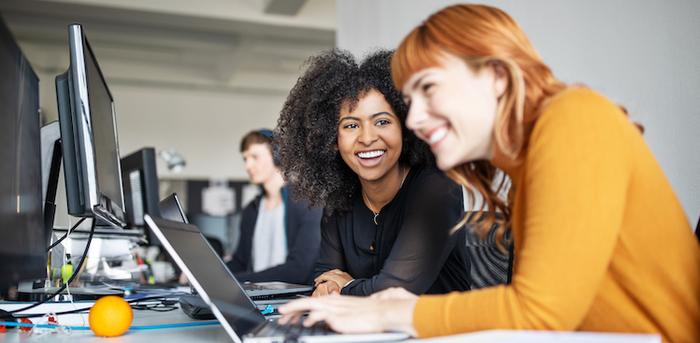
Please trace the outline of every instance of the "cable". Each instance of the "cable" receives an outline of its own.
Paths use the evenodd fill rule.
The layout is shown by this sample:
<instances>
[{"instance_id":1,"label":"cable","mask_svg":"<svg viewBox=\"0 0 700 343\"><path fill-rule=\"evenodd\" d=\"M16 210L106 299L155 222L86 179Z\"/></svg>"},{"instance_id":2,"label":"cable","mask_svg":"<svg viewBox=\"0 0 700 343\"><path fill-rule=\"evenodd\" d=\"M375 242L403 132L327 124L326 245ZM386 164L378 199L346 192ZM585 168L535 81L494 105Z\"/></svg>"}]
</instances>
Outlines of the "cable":
<instances>
[{"instance_id":1,"label":"cable","mask_svg":"<svg viewBox=\"0 0 700 343\"><path fill-rule=\"evenodd\" d=\"M128 330L150 330L163 329L178 328L189 327L206 326L219 325L219 321L211 320L213 321L193 322L152 325L146 325L130 326ZM87 326L66 326L50 324L34 324L2 321L0 325L10 327L17 327L40 328L56 329L61 327L73 330L92 330Z\"/></svg>"},{"instance_id":2,"label":"cable","mask_svg":"<svg viewBox=\"0 0 700 343\"><path fill-rule=\"evenodd\" d=\"M159 303L140 304L137 302L131 303L131 308L134 310L145 310L157 312L167 312L175 310L179 308L177 305L178 301L176 300L168 299L167 297L163 297Z\"/></svg>"},{"instance_id":3,"label":"cable","mask_svg":"<svg viewBox=\"0 0 700 343\"><path fill-rule=\"evenodd\" d=\"M67 295L68 293L69 300L73 309L74 310L78 310L78 309L75 305L72 294L70 292L70 287L71 286L67 285L66 289ZM85 319L83 315L80 315L81 321L82 321L82 325L85 325ZM78 313L80 312L75 312Z\"/></svg>"},{"instance_id":4,"label":"cable","mask_svg":"<svg viewBox=\"0 0 700 343\"><path fill-rule=\"evenodd\" d=\"M138 305L139 302L144 301L164 299L168 299L168 296L153 296L149 297L145 297L137 299L128 300L127 303L132 304ZM90 310L93 306L88 306L90 307L79 308L72 310L63 311L59 312L51 312L56 315L61 315L78 313ZM30 314L14 316L13 317L17 319L26 318L35 318L42 317L49 313L38 313L34 314Z\"/></svg>"},{"instance_id":5,"label":"cable","mask_svg":"<svg viewBox=\"0 0 700 343\"><path fill-rule=\"evenodd\" d=\"M136 305L132 306L132 309L139 311L144 311L163 312L169 312L177 309L177 307L175 306L170 306L170 307L160 304L153 304L149 305Z\"/></svg>"},{"instance_id":6,"label":"cable","mask_svg":"<svg viewBox=\"0 0 700 343\"><path fill-rule=\"evenodd\" d=\"M188 327L201 326L220 325L219 321L213 320L212 321L200 322L175 323L167 324L153 325L149 325L133 326L128 329L132 330L151 330L160 329L177 328Z\"/></svg>"},{"instance_id":7,"label":"cable","mask_svg":"<svg viewBox=\"0 0 700 343\"><path fill-rule=\"evenodd\" d=\"M50 250L59 244L66 238L67 238L69 234L81 224L86 218L87 217L83 217L75 224L60 238L56 241L51 244L47 249L47 252L52 251Z\"/></svg>"},{"instance_id":8,"label":"cable","mask_svg":"<svg viewBox=\"0 0 700 343\"><path fill-rule=\"evenodd\" d=\"M76 268L67 282L62 285L58 290L51 295L29 306L11 311L8 313L12 314L25 311L36 307L50 300L51 300L65 290L68 284L72 283L74 279L78 276L84 263L87 258L88 251L92 240L95 229L97 219L93 217L90 231L83 254Z\"/></svg>"}]
</instances>

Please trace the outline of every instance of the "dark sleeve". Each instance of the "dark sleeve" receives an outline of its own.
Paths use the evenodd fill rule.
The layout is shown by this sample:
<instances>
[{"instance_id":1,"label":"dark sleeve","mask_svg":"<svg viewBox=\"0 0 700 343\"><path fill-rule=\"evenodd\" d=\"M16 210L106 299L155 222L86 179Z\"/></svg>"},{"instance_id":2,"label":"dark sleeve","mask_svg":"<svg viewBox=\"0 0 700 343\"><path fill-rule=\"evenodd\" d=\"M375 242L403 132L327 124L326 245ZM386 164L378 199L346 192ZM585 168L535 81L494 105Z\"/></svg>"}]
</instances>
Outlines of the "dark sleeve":
<instances>
[{"instance_id":1,"label":"dark sleeve","mask_svg":"<svg viewBox=\"0 0 700 343\"><path fill-rule=\"evenodd\" d=\"M351 295L368 295L392 287L402 287L415 294L423 294L433 285L442 269L445 262L457 243L465 239L463 234L450 234L451 229L459 220L463 210L461 188L441 174L434 173L421 180L417 180L415 192L411 192L407 205L403 225L388 257L379 274L367 279L357 279L342 289L341 293Z\"/></svg>"},{"instance_id":2,"label":"dark sleeve","mask_svg":"<svg viewBox=\"0 0 700 343\"><path fill-rule=\"evenodd\" d=\"M294 240L288 245L289 249L286 259L284 263L255 273L245 273L236 275L239 280L244 281L256 282L271 281L280 281L299 284L308 284L316 261L319 255L320 237L320 222L322 210L318 208L309 208L308 203L304 202L299 203L290 201L288 204L288 215L295 217L287 222L296 226L294 228L290 228L286 231L295 234L287 239Z\"/></svg>"},{"instance_id":3,"label":"dark sleeve","mask_svg":"<svg viewBox=\"0 0 700 343\"><path fill-rule=\"evenodd\" d=\"M240 237L232 258L227 264L230 271L235 274L249 271L252 245L252 238L257 218L257 204L254 200L243 211L240 224Z\"/></svg>"},{"instance_id":4,"label":"dark sleeve","mask_svg":"<svg viewBox=\"0 0 700 343\"><path fill-rule=\"evenodd\" d=\"M314 268L314 278L329 270L337 269L346 270L345 258L340 240L338 222L343 220L342 215L340 219L337 214L322 221L322 226L321 235L322 239L321 243L319 259Z\"/></svg>"}]
</instances>

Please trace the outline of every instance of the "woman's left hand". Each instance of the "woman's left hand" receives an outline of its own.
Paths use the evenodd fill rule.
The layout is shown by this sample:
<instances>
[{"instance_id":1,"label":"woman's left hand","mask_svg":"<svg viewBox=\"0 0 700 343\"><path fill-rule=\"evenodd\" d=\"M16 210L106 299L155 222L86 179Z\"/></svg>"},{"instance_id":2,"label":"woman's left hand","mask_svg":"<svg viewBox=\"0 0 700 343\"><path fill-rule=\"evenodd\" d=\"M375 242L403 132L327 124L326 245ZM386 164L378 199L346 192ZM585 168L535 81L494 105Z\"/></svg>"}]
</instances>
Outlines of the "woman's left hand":
<instances>
[{"instance_id":1,"label":"woman's left hand","mask_svg":"<svg viewBox=\"0 0 700 343\"><path fill-rule=\"evenodd\" d=\"M412 321L414 309L418 296L409 297L405 296L398 298L378 298L330 295L330 296L300 299L288 303L280 307L279 312L284 316L278 321L281 325L299 318L301 314L308 311L308 316L302 323L306 326L310 326L319 321L323 321L335 331L343 333L370 333L390 331L400 331L415 336L415 331Z\"/></svg>"},{"instance_id":2,"label":"woman's left hand","mask_svg":"<svg viewBox=\"0 0 700 343\"><path fill-rule=\"evenodd\" d=\"M317 286L322 283L331 281L336 283L341 290L348 282L353 281L353 277L349 274L339 269L334 269L323 273L314 280L315 286Z\"/></svg>"}]
</instances>

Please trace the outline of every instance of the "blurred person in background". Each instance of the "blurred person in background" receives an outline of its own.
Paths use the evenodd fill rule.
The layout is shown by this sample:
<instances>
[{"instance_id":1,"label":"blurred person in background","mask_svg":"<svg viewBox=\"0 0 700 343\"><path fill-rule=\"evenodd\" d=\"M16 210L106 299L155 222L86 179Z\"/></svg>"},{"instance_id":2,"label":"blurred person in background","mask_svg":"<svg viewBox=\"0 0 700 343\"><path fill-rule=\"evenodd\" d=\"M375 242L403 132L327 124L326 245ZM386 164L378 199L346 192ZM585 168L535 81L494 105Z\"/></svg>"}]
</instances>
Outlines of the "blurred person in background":
<instances>
[{"instance_id":1,"label":"blurred person in background","mask_svg":"<svg viewBox=\"0 0 700 343\"><path fill-rule=\"evenodd\" d=\"M227 265L239 281L250 282L278 281L301 284L310 284L313 270L319 254L321 209L310 207L306 201L296 201L292 195L293 188L286 184L277 165L276 150L272 131L268 129L250 131L241 141L240 149L251 183L260 186L262 192L244 208L241 219L239 241L232 258Z\"/></svg>"}]
</instances>

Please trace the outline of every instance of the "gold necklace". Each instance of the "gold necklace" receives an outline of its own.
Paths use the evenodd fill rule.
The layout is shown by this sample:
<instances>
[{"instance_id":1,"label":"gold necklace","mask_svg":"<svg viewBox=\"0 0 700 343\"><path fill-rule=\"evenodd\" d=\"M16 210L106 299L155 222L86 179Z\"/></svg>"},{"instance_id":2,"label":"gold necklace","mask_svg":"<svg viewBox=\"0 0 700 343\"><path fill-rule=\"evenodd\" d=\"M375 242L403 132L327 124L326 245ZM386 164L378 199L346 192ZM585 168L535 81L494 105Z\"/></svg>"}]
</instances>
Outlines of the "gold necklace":
<instances>
[{"instance_id":1,"label":"gold necklace","mask_svg":"<svg viewBox=\"0 0 700 343\"><path fill-rule=\"evenodd\" d=\"M374 222L376 226L378 223L377 219L381 211L381 209L378 210L380 211L375 212L373 208L375 208L375 207L366 195L366 194L363 189L362 194L363 198L368 206L370 210L373 214L373 222ZM399 191L402 186L407 176L408 172L410 169L407 168L404 173L399 187ZM398 189L397 192L398 194Z\"/></svg>"}]
</instances>

